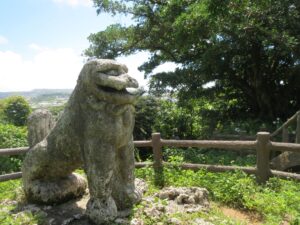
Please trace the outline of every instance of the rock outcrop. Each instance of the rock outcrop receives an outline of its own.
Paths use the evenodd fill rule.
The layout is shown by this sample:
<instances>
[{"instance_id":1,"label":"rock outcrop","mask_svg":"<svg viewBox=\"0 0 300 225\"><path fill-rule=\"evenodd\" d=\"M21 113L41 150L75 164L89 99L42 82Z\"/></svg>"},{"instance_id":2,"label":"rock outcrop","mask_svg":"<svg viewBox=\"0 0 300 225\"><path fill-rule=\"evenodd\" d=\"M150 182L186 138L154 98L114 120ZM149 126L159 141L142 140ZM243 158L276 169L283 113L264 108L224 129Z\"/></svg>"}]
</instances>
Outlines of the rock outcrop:
<instances>
[{"instance_id":1,"label":"rock outcrop","mask_svg":"<svg viewBox=\"0 0 300 225\"><path fill-rule=\"evenodd\" d=\"M151 221L154 221L153 224L176 224L180 225L183 224L212 225L211 223L199 218L192 223L188 223L177 218L173 216L182 213L186 213L209 212L210 206L208 196L209 192L205 188L195 187L167 187L152 196L144 197L134 216L128 224L133 225L144 225L143 218L147 218ZM168 216L168 220L166 223L158 222L161 218Z\"/></svg>"},{"instance_id":2,"label":"rock outcrop","mask_svg":"<svg viewBox=\"0 0 300 225\"><path fill-rule=\"evenodd\" d=\"M86 214L94 223L99 224L109 223L117 217L118 212L129 208L141 198L141 193L135 190L134 179L134 158L132 134L134 123L134 104L136 96L127 92L126 88L138 88L138 82L129 76L127 67L112 60L94 60L85 64L80 74L75 88L67 104L63 113L52 130L43 140L32 147L25 158L23 165L23 184L26 197L32 201L46 203L54 203L82 195L87 186L85 180L81 175L71 173L82 165L87 176L90 195L90 199L87 204Z\"/></svg>"},{"instance_id":3,"label":"rock outcrop","mask_svg":"<svg viewBox=\"0 0 300 225\"><path fill-rule=\"evenodd\" d=\"M28 139L29 147L32 147L43 140L50 132L54 126L55 125L55 121L50 111L49 111L45 109L40 109L36 110L29 116L27 124L28 130Z\"/></svg>"},{"instance_id":4,"label":"rock outcrop","mask_svg":"<svg viewBox=\"0 0 300 225\"><path fill-rule=\"evenodd\" d=\"M271 168L275 170L287 171L292 168L297 167L299 168L300 164L300 153L294 152L284 152L279 155L271 160Z\"/></svg>"}]
</instances>

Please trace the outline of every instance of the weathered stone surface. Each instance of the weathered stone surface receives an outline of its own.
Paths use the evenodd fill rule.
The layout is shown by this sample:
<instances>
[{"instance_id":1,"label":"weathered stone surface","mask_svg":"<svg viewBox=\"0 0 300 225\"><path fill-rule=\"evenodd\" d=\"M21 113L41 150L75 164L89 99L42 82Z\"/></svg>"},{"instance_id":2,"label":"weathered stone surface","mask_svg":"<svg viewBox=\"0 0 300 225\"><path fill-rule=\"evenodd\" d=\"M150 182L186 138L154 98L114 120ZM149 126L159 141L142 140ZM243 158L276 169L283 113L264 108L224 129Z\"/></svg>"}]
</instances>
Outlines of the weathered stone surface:
<instances>
[{"instance_id":1,"label":"weathered stone surface","mask_svg":"<svg viewBox=\"0 0 300 225\"><path fill-rule=\"evenodd\" d=\"M208 222L201 218L196 218L198 219L195 219L194 223L191 225L214 225L210 222Z\"/></svg>"},{"instance_id":2,"label":"weathered stone surface","mask_svg":"<svg viewBox=\"0 0 300 225\"><path fill-rule=\"evenodd\" d=\"M295 167L300 165L300 153L292 152L284 152L273 159L272 158L271 165L270 165L272 169L285 171L290 168Z\"/></svg>"},{"instance_id":3,"label":"weathered stone surface","mask_svg":"<svg viewBox=\"0 0 300 225\"><path fill-rule=\"evenodd\" d=\"M168 224L188 224L188 221L183 221L173 216L182 213L207 212L209 209L208 192L205 188L193 187L166 187L159 192L151 196L144 197L139 207L131 221L131 224L143 224L143 220L139 218L147 218L155 222L155 224L163 224L160 222L158 222L161 218L166 216L169 217ZM203 219L201 223L198 221L197 223L194 221L190 224L209 224L211 223L206 223Z\"/></svg>"},{"instance_id":4,"label":"weathered stone surface","mask_svg":"<svg viewBox=\"0 0 300 225\"><path fill-rule=\"evenodd\" d=\"M32 181L30 192L27 192L27 197L33 201L36 202L50 203L55 202L61 202L65 200L80 196L85 192L86 187L86 181L83 177L78 174L70 174L68 177L55 180L54 181L50 180L36 180Z\"/></svg>"},{"instance_id":5,"label":"weathered stone surface","mask_svg":"<svg viewBox=\"0 0 300 225\"><path fill-rule=\"evenodd\" d=\"M135 218L131 220L130 225L144 225L144 223L142 219Z\"/></svg>"},{"instance_id":6,"label":"weathered stone surface","mask_svg":"<svg viewBox=\"0 0 300 225\"><path fill-rule=\"evenodd\" d=\"M176 204L181 205L188 205L192 206L190 208L192 209L194 205L197 205L197 210L201 209L202 210L206 211L209 207L208 195L208 191L204 188L194 187L181 187L177 188L173 187L169 187L165 188L156 195L161 199L164 199L173 200ZM186 209L190 207L185 207Z\"/></svg>"},{"instance_id":7,"label":"weathered stone surface","mask_svg":"<svg viewBox=\"0 0 300 225\"><path fill-rule=\"evenodd\" d=\"M148 189L148 185L145 180L139 178L135 178L135 187L137 192L141 195L145 193Z\"/></svg>"},{"instance_id":8,"label":"weathered stone surface","mask_svg":"<svg viewBox=\"0 0 300 225\"><path fill-rule=\"evenodd\" d=\"M50 111L49 111L45 109L40 109L36 110L29 116L27 124L28 128L28 142L30 147L34 147L33 146L41 141L48 135L55 124L55 121Z\"/></svg>"},{"instance_id":9,"label":"weathered stone surface","mask_svg":"<svg viewBox=\"0 0 300 225\"><path fill-rule=\"evenodd\" d=\"M176 225L181 225L182 223L182 221L176 218L171 218L168 220L169 224Z\"/></svg>"},{"instance_id":10,"label":"weathered stone surface","mask_svg":"<svg viewBox=\"0 0 300 225\"><path fill-rule=\"evenodd\" d=\"M127 92L125 88L137 88L139 83L128 75L126 66L111 60L94 60L85 64L80 74L75 88L69 100L63 113L53 129L45 139L31 148L26 157L23 164L23 183L26 196L31 200L49 203L62 201L72 196L82 195L85 184L82 178L77 175L71 175L72 171L83 165L85 171L87 175L90 197L86 212L90 219L97 224L107 223L116 218L118 212L128 208L141 199L141 192L135 190L134 179L134 157L132 135L134 123L134 104L136 96ZM47 192L47 187L51 197L44 196ZM74 188L67 188L70 184ZM77 182L72 182L74 177ZM41 193L35 190L42 190Z\"/></svg>"}]
</instances>

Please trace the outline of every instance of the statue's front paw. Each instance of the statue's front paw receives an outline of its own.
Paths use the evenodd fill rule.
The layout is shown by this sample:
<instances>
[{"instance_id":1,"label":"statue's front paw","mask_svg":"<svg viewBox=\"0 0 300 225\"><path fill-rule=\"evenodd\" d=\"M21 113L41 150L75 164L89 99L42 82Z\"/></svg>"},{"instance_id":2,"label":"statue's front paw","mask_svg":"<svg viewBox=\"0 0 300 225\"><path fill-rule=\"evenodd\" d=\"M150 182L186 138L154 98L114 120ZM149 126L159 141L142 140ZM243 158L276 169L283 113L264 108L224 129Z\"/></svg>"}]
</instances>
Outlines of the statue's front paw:
<instances>
[{"instance_id":1,"label":"statue's front paw","mask_svg":"<svg viewBox=\"0 0 300 225\"><path fill-rule=\"evenodd\" d=\"M91 197L88 203L87 204L86 214L90 220L94 222L96 224L111 224L113 220L114 221L117 216L117 207L112 197L109 197L105 199L95 198Z\"/></svg>"}]
</instances>

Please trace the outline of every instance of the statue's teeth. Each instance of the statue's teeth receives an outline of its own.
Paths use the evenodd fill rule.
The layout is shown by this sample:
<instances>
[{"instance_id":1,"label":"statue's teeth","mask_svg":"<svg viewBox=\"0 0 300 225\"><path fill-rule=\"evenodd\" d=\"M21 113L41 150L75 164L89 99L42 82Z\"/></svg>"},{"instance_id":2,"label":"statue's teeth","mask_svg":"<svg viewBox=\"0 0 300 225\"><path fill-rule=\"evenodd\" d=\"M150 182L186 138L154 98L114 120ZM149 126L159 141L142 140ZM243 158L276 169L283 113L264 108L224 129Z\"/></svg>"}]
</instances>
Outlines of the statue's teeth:
<instances>
[{"instance_id":1,"label":"statue's teeth","mask_svg":"<svg viewBox=\"0 0 300 225\"><path fill-rule=\"evenodd\" d=\"M138 93L138 89L136 88L126 88L126 91L129 92L129 93L134 95Z\"/></svg>"}]
</instances>

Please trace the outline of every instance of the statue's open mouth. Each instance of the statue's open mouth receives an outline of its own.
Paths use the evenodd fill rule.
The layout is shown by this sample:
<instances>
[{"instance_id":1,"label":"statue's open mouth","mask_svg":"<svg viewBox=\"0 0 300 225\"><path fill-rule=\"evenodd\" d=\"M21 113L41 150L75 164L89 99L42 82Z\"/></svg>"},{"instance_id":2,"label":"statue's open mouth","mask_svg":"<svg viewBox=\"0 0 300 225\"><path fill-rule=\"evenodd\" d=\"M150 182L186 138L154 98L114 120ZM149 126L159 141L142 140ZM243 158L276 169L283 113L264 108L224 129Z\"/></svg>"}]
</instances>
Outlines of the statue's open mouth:
<instances>
[{"instance_id":1,"label":"statue's open mouth","mask_svg":"<svg viewBox=\"0 0 300 225\"><path fill-rule=\"evenodd\" d=\"M118 74L118 71L112 70L105 72L109 74L107 74L101 73L103 72L98 72L96 78L96 84L99 91L104 92L107 94L115 95L120 96L127 97L125 96L130 96L132 97L137 94L137 91L138 85L137 81L126 73L120 74Z\"/></svg>"},{"instance_id":2,"label":"statue's open mouth","mask_svg":"<svg viewBox=\"0 0 300 225\"><path fill-rule=\"evenodd\" d=\"M96 68L96 71L92 71L88 77L86 81L89 87L88 90L92 91L92 92L99 100L108 102L119 105L129 104L133 104L137 100L138 94L138 82L134 78L130 76L127 72L128 71L126 67L119 64L114 64L110 60L108 64L99 64L99 68Z\"/></svg>"},{"instance_id":3,"label":"statue's open mouth","mask_svg":"<svg viewBox=\"0 0 300 225\"><path fill-rule=\"evenodd\" d=\"M116 89L108 86L97 85L98 89L105 92L114 94L131 95L136 95L137 93L137 88L127 88L119 90Z\"/></svg>"}]
</instances>

